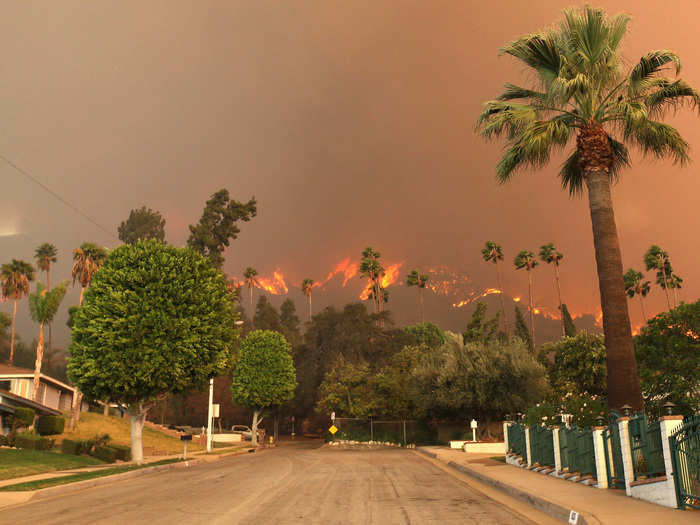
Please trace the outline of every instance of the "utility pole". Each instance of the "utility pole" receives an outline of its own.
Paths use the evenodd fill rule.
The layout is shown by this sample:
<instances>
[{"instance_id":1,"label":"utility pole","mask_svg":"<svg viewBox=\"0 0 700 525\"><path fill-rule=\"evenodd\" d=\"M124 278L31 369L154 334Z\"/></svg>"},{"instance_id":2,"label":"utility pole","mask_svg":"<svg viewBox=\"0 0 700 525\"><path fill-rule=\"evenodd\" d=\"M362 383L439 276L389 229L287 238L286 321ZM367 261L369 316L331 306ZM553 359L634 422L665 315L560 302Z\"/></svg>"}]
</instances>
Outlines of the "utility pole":
<instances>
[{"instance_id":1,"label":"utility pole","mask_svg":"<svg viewBox=\"0 0 700 525\"><path fill-rule=\"evenodd\" d=\"M207 425L206 446L207 452L211 452L212 448L212 430L213 408L213 391L214 379L210 377L209 386L209 393L208 412Z\"/></svg>"}]
</instances>

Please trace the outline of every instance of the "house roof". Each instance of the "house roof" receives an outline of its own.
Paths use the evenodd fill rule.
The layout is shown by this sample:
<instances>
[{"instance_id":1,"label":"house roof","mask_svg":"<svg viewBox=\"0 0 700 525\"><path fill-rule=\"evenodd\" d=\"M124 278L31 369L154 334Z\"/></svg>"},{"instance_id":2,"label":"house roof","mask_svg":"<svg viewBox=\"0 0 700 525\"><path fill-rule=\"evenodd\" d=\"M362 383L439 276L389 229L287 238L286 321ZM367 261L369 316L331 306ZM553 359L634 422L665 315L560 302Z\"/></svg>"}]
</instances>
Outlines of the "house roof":
<instances>
[{"instance_id":1,"label":"house roof","mask_svg":"<svg viewBox=\"0 0 700 525\"><path fill-rule=\"evenodd\" d=\"M0 379L25 378L33 378L34 374L34 370L14 366L0 363ZM42 373L40 376L40 380L54 385L71 392L75 392L75 388L49 376Z\"/></svg>"},{"instance_id":2,"label":"house roof","mask_svg":"<svg viewBox=\"0 0 700 525\"><path fill-rule=\"evenodd\" d=\"M0 390L0 406L14 408L12 404L9 405L5 403L5 398L9 399L13 403L17 405L24 406L35 409L38 414L45 415L61 415L61 412L42 404L26 398L16 395L4 390Z\"/></svg>"}]
</instances>

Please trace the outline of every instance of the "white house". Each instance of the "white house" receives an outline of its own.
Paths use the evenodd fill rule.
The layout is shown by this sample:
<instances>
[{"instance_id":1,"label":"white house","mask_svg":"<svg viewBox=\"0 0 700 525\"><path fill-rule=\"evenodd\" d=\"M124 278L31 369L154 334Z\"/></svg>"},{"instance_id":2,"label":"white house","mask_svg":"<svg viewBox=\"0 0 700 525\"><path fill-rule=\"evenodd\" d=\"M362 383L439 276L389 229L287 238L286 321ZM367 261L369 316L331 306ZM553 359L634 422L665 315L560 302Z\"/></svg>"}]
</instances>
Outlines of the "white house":
<instances>
[{"instance_id":1,"label":"white house","mask_svg":"<svg viewBox=\"0 0 700 525\"><path fill-rule=\"evenodd\" d=\"M75 392L75 388L44 374L40 374L39 393L36 402L51 409L64 412L70 410ZM29 400L34 400L34 390L33 385L34 371L5 364L0 364L0 392L4 391ZM82 403L82 411L87 409L86 403Z\"/></svg>"}]
</instances>

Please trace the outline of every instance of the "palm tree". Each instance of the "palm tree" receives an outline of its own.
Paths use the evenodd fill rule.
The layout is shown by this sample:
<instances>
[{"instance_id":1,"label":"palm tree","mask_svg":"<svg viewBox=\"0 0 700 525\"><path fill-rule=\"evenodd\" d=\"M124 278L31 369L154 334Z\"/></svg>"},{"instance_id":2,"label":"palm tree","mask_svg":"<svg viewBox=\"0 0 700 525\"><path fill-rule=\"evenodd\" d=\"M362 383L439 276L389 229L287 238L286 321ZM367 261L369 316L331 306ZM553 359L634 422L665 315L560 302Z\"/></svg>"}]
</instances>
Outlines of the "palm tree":
<instances>
[{"instance_id":1,"label":"palm tree","mask_svg":"<svg viewBox=\"0 0 700 525\"><path fill-rule=\"evenodd\" d=\"M644 307L643 299L650 291L650 281L644 281L644 277L642 273L630 268L624 275L624 279L625 291L630 298L639 297L642 314L644 320L646 323L647 319Z\"/></svg>"},{"instance_id":2,"label":"palm tree","mask_svg":"<svg viewBox=\"0 0 700 525\"><path fill-rule=\"evenodd\" d=\"M57 250L54 244L47 243L42 243L35 251L35 258L38 268L46 273L46 284L47 290L51 290L50 281L50 272L51 264L57 262ZM48 327L48 334L47 349L50 350L52 342L52 336L51 325L49 322Z\"/></svg>"},{"instance_id":3,"label":"palm tree","mask_svg":"<svg viewBox=\"0 0 700 525\"><path fill-rule=\"evenodd\" d=\"M361 277L365 277L369 280L371 291L368 297L374 300L375 313L381 312L383 302L388 302L388 295L381 285L381 280L384 275L384 269L380 262L380 253L375 251L372 247L367 247L362 253L362 258L359 272Z\"/></svg>"},{"instance_id":4,"label":"palm tree","mask_svg":"<svg viewBox=\"0 0 700 525\"><path fill-rule=\"evenodd\" d=\"M420 311L420 315L421 323L424 323L424 302L423 293L429 280L429 276L425 274L419 274L418 270L414 269L407 275L406 282L407 286L417 286L419 294Z\"/></svg>"},{"instance_id":5,"label":"palm tree","mask_svg":"<svg viewBox=\"0 0 700 525\"><path fill-rule=\"evenodd\" d=\"M657 284L664 290L667 302L668 310L672 309L668 290L671 286L672 273L673 273L668 254L657 245L652 245L647 251L644 256L644 260L647 271L652 270L656 270Z\"/></svg>"},{"instance_id":6,"label":"palm tree","mask_svg":"<svg viewBox=\"0 0 700 525\"><path fill-rule=\"evenodd\" d=\"M504 295L505 295L501 280L499 262L503 260L503 254L502 247L498 244L492 241L487 241L484 248L481 251L483 259L487 262L493 262L496 269L497 281L497 285L500 292L501 309L502 313L504 332L508 334L508 326L506 316Z\"/></svg>"},{"instance_id":7,"label":"palm tree","mask_svg":"<svg viewBox=\"0 0 700 525\"><path fill-rule=\"evenodd\" d=\"M14 360L14 350L16 327L17 303L24 296L28 294L30 287L29 283L34 280L34 274L35 270L32 265L22 260L12 259L12 262L4 264L0 267L0 283L2 296L7 299L12 299L14 303L11 330L9 364L12 365Z\"/></svg>"},{"instance_id":8,"label":"palm tree","mask_svg":"<svg viewBox=\"0 0 700 525\"><path fill-rule=\"evenodd\" d=\"M562 306L561 292L560 288L559 265L562 258L563 260L563 254L557 251L553 243L548 243L548 244L541 246L539 254L541 260L548 264L553 264L555 277L555 283L558 296L559 306L559 311L561 312L562 330L562 336L566 335L565 323Z\"/></svg>"},{"instance_id":9,"label":"palm tree","mask_svg":"<svg viewBox=\"0 0 700 525\"><path fill-rule=\"evenodd\" d=\"M535 340L534 319L533 283L532 275L532 271L538 264L533 253L527 250L523 250L518 253L514 260L515 269L527 269L529 292L529 314L531 338L530 341L531 350L534 354L536 342Z\"/></svg>"},{"instance_id":10,"label":"palm tree","mask_svg":"<svg viewBox=\"0 0 700 525\"><path fill-rule=\"evenodd\" d=\"M671 271L671 276L669 282L669 286L673 289L674 297L674 306L678 306L679 302L678 292L682 287L683 279L678 275L672 272Z\"/></svg>"},{"instance_id":11,"label":"palm tree","mask_svg":"<svg viewBox=\"0 0 700 525\"><path fill-rule=\"evenodd\" d=\"M253 294L253 290L257 283L257 277L258 273L255 269L251 267L247 267L243 273L246 283L249 289L250 297L250 309L251 321L254 317Z\"/></svg>"},{"instance_id":12,"label":"palm tree","mask_svg":"<svg viewBox=\"0 0 700 525\"><path fill-rule=\"evenodd\" d=\"M302 283L301 289L304 295L308 297L309 307L309 321L311 321L312 315L312 289L314 284L313 280L309 278L305 278Z\"/></svg>"},{"instance_id":13,"label":"palm tree","mask_svg":"<svg viewBox=\"0 0 700 525\"><path fill-rule=\"evenodd\" d=\"M79 306L82 306L85 290L89 285L94 275L103 264L107 256L107 250L93 243L85 242L79 248L74 250L73 255L74 262L72 270L73 285L77 281L81 284L81 289L79 301Z\"/></svg>"},{"instance_id":14,"label":"palm tree","mask_svg":"<svg viewBox=\"0 0 700 525\"><path fill-rule=\"evenodd\" d=\"M68 281L64 281L50 291L39 282L35 293L29 295L29 300L30 312L32 319L40 324L39 336L36 351L36 357L34 374L33 393L33 397L34 401L43 402L38 399L40 376L44 353L44 325L52 321L66 293Z\"/></svg>"},{"instance_id":15,"label":"palm tree","mask_svg":"<svg viewBox=\"0 0 700 525\"><path fill-rule=\"evenodd\" d=\"M563 165L559 174L563 186L573 194L588 192L601 299L607 355L609 405L617 409L627 403L637 410L642 409L642 399L623 281L623 268L611 196L611 184L630 161L626 143L637 147L645 154L682 163L688 160L688 146L675 128L659 121L669 109L674 110L685 104L696 107L700 104L700 94L684 80L663 76L670 66L676 75L680 72L680 59L674 52L666 50L647 52L627 71L620 49L630 18L624 14L608 17L602 9L586 7L579 10L564 10L564 21L557 27L523 36L505 46L501 52L516 58L529 68L535 80L532 86L524 88L508 83L499 98L486 103L478 123L481 134L486 137L505 136L508 141L506 151L497 167L497 179L503 183L509 181L517 170L527 167L540 168L548 163L553 150L560 150L575 139L575 147Z\"/></svg>"}]
</instances>

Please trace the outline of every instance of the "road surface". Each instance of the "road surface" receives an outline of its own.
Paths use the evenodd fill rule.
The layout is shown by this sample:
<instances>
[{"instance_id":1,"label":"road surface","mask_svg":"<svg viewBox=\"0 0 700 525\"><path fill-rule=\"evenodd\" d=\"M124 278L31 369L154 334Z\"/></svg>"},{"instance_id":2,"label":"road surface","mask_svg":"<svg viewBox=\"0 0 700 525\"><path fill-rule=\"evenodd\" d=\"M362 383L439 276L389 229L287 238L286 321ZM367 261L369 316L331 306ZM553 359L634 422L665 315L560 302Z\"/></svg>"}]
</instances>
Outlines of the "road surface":
<instances>
[{"instance_id":1,"label":"road surface","mask_svg":"<svg viewBox=\"0 0 700 525\"><path fill-rule=\"evenodd\" d=\"M340 450L321 446L315 442L302 442L243 456L224 458L217 462L152 474L10 508L0 511L0 523L25 523L34 525L67 524L171 525L224 524L349 524L485 524L512 525L532 522L456 479L413 452L399 449L365 450Z\"/></svg>"}]
</instances>

